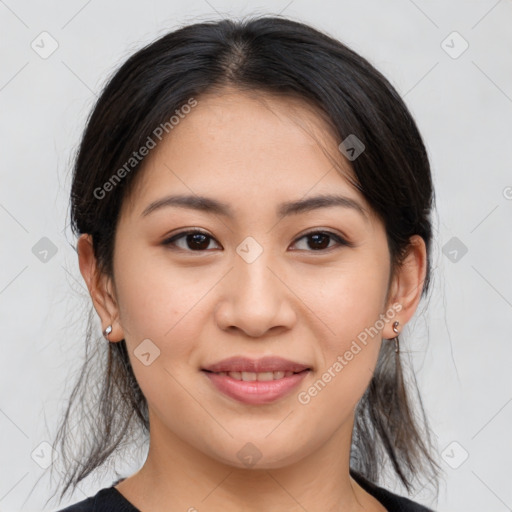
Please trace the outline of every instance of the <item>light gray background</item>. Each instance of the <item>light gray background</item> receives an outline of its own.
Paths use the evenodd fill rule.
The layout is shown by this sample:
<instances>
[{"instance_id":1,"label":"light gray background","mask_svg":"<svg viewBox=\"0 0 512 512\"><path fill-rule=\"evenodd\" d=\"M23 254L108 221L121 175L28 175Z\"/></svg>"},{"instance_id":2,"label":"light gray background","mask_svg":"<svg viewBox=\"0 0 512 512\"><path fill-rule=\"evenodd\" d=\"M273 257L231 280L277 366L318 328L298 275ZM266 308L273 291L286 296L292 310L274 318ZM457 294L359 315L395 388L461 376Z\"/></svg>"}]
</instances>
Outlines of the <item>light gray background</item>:
<instances>
[{"instance_id":1,"label":"light gray background","mask_svg":"<svg viewBox=\"0 0 512 512\"><path fill-rule=\"evenodd\" d=\"M511 228L512 224L512 176L510 163L512 134L512 5L509 0L449 1L404 0L231 2L222 0L152 1L145 2L84 0L35 2L0 0L0 126L1 154L0 221L0 304L2 333L0 367L0 512L41 510L49 494L46 470L35 462L47 460L52 433L83 355L84 317L88 303L67 223L71 160L93 102L110 73L135 50L181 24L222 16L278 12L310 23L336 36L367 58L390 79L408 104L424 137L431 159L437 198L435 229L433 294L429 303L422 303L413 321L407 325L401 342L408 345L427 412L437 438L439 458L445 472L437 505L423 492L412 497L443 512L512 511L511 442L512 404L510 327L512 320ZM113 481L109 474L82 483L70 503L83 499ZM30 45L40 45L43 30L58 42L57 50L44 60ZM33 248L44 236L51 240L58 252L44 263ZM401 491L392 478L387 487ZM465 40L470 46L459 56Z\"/></svg>"}]
</instances>

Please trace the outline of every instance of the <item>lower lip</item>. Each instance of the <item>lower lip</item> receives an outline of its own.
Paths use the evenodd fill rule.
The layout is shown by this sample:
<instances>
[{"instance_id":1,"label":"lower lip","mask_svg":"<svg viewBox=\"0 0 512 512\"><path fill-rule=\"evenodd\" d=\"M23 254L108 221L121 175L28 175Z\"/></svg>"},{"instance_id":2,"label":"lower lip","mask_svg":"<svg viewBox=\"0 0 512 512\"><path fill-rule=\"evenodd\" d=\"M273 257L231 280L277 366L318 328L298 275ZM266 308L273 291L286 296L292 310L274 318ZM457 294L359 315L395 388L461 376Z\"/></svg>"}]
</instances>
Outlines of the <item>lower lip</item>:
<instances>
[{"instance_id":1,"label":"lower lip","mask_svg":"<svg viewBox=\"0 0 512 512\"><path fill-rule=\"evenodd\" d=\"M218 390L230 397L243 403L257 405L270 403L279 399L291 392L303 379L309 372L308 370L275 380L269 381L242 381L234 379L226 375L221 375L203 370L204 373Z\"/></svg>"}]
</instances>

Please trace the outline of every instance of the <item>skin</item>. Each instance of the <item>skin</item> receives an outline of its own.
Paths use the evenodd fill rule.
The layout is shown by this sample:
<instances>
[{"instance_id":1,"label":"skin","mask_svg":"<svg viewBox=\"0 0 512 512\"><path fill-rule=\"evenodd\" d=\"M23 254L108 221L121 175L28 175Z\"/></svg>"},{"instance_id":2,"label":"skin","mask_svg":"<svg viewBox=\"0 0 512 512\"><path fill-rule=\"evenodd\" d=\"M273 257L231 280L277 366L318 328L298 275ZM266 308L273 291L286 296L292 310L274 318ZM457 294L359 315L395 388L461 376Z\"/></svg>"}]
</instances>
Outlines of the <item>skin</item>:
<instances>
[{"instance_id":1,"label":"skin","mask_svg":"<svg viewBox=\"0 0 512 512\"><path fill-rule=\"evenodd\" d=\"M389 299L386 303L390 273L390 260L384 227L371 211L363 196L346 180L352 171L320 116L298 100L245 93L227 89L220 94L203 95L195 108L145 160L145 167L131 196L124 201L115 238L114 277L98 273L89 234L78 239L79 265L104 329L112 324L111 343L126 339L133 370L150 407L150 447L147 459L139 471L115 487L142 512L196 511L385 511L384 507L349 476L349 457L355 407L369 384L383 339L393 338L392 321L399 320L401 329L413 315L420 300L426 268L426 247L420 236L411 237L411 248L400 271L391 279ZM313 369L292 393L270 404L245 405L218 392L199 369L236 354L255 358L277 355L310 365ZM296 396L317 381L364 329L373 325L395 303L402 308L307 405L299 403ZM275 212L280 203L335 191L356 200L369 212L367 218L348 208L329 207L278 219ZM153 201L172 193L204 195L230 204L234 218L177 207L162 208L144 217L140 213ZM204 241L202 252L193 250L194 239L182 237L173 248L161 243L171 235L195 227L212 236ZM161 353L148 367L133 354L138 345L148 337ZM264 251L250 264L235 251L247 236L253 237ZM248 468L236 455L250 441L262 455L256 465ZM333 232L354 243L354 247L339 245L333 237L316 242L303 234L312 230ZM343 172L336 170L327 155L337 158Z\"/></svg>"}]
</instances>

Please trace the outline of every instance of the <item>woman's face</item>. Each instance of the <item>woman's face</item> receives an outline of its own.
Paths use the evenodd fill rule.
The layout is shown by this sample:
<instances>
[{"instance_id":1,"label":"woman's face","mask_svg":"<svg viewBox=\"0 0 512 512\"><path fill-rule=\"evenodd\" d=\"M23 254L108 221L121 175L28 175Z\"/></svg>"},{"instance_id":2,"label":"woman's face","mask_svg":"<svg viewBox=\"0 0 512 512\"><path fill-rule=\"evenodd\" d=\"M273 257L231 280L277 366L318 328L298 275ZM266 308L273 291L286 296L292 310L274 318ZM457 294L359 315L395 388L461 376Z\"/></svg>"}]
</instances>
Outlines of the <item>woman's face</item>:
<instances>
[{"instance_id":1,"label":"woman's face","mask_svg":"<svg viewBox=\"0 0 512 512\"><path fill-rule=\"evenodd\" d=\"M354 408L369 384L383 338L393 338L391 325L400 315L385 301L390 269L388 248L383 224L374 217L362 195L339 173L312 135L324 142L325 148L342 161L338 146L316 114L296 101L226 91L224 95L199 97L197 105L146 158L145 169L131 197L124 202L115 238L114 278L118 317L111 340L125 339L135 375L148 402L152 435L177 443L184 443L222 463L242 467L255 463L265 469L294 463L335 439L348 443L351 434ZM293 379L297 383L284 395L249 393L257 387L247 383L237 397L219 390L203 368L236 355L254 359L275 355L306 366L310 370ZM227 214L209 209L162 202L169 196L187 196L199 204L199 198L224 205ZM341 196L348 200L320 208L311 200L319 196ZM205 236L178 234L197 230ZM289 205L303 202L310 207L296 208ZM231 377L215 376L217 382ZM346 174L351 171L345 159Z\"/></svg>"}]
</instances>

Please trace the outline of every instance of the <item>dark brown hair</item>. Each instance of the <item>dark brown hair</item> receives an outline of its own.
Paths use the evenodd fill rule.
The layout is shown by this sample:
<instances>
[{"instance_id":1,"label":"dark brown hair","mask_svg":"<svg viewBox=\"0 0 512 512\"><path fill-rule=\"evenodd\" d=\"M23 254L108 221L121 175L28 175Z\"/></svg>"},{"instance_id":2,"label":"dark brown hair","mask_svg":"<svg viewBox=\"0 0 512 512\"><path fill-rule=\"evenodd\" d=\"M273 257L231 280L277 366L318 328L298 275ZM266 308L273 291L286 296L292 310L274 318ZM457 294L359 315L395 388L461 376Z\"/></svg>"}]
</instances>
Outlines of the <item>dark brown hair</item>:
<instances>
[{"instance_id":1,"label":"dark brown hair","mask_svg":"<svg viewBox=\"0 0 512 512\"><path fill-rule=\"evenodd\" d=\"M112 277L113 242L120 209L144 163L133 164L103 197L98 198L98 191L155 133L155 128L169 122L170 117L192 98L199 100L202 95L228 86L243 90L297 97L314 106L320 115L328 119L340 143L353 133L365 144L365 151L350 163L355 177L353 182L385 225L391 261L391 276L399 268L409 248L411 235L421 235L427 247L427 272L421 296L427 295L431 277L431 214L434 198L429 162L422 138L408 109L389 81L367 61L338 40L303 23L278 16L260 16L238 21L228 19L192 24L169 33L133 54L117 71L105 86L90 116L75 160L71 196L71 226L75 235L92 234L94 251L100 270ZM91 307L86 347L86 361L74 388L54 443L63 457L65 478L61 497L123 447L131 436L140 438L140 428L146 436L149 430L147 403L134 377L124 340L108 344L93 328L93 312ZM422 475L437 486L439 468L433 457L429 429L418 392L421 419L417 420L408 392L417 388L415 378L406 386L400 355L395 355L393 342L384 340L374 375L357 407L351 451L351 468L377 484L387 460L409 492L415 477ZM75 440L72 430L77 425L84 433L84 439Z\"/></svg>"}]
</instances>

